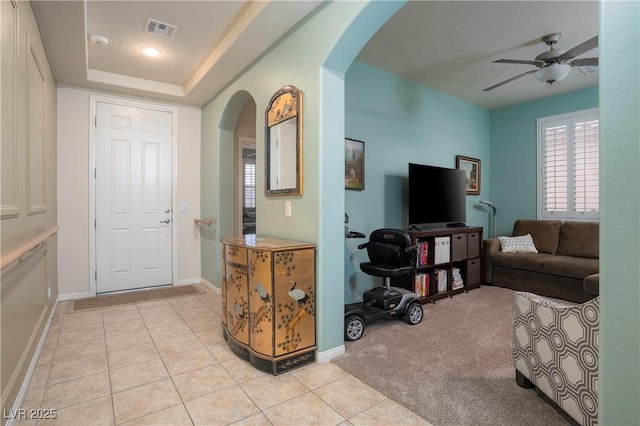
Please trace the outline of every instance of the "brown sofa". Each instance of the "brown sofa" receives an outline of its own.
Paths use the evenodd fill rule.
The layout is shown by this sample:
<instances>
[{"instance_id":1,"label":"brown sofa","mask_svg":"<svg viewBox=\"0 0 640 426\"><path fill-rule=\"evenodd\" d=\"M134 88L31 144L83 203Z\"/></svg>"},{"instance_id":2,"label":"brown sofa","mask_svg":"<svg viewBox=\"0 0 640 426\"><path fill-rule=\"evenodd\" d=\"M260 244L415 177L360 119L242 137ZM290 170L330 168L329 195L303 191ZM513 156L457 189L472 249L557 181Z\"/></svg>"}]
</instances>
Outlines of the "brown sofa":
<instances>
[{"instance_id":1,"label":"brown sofa","mask_svg":"<svg viewBox=\"0 0 640 426\"><path fill-rule=\"evenodd\" d=\"M484 240L483 261L486 283L519 291L525 291L544 296L581 303L594 298L599 294L599 224L595 222L587 222L548 220L517 220L514 225L513 236L522 236L530 233L538 253L502 253L500 246L500 242L497 238Z\"/></svg>"}]
</instances>

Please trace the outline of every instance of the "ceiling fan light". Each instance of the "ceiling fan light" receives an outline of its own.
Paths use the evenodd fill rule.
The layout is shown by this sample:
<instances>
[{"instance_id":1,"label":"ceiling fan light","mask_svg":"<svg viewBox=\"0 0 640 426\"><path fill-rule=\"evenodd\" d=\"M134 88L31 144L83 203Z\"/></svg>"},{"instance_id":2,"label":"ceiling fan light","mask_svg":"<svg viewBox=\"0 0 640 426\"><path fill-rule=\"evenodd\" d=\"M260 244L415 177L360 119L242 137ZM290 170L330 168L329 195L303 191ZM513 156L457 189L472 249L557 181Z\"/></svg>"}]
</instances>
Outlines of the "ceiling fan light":
<instances>
[{"instance_id":1,"label":"ceiling fan light","mask_svg":"<svg viewBox=\"0 0 640 426\"><path fill-rule=\"evenodd\" d=\"M571 66L567 64L561 64L555 63L543 68L542 68L535 72L535 76L538 81L552 84L565 78L569 73L571 69Z\"/></svg>"}]
</instances>

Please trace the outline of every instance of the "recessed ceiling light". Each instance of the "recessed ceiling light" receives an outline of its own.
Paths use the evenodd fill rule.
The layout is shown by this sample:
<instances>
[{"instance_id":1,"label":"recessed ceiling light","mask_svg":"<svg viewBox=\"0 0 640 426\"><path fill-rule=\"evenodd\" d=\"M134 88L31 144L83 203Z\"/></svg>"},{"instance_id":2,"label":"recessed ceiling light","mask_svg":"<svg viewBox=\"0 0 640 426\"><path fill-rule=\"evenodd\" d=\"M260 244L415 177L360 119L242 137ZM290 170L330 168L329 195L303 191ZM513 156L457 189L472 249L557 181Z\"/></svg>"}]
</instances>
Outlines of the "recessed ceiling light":
<instances>
[{"instance_id":1,"label":"recessed ceiling light","mask_svg":"<svg viewBox=\"0 0 640 426\"><path fill-rule=\"evenodd\" d=\"M161 51L158 49L154 47L150 46L144 46L140 48L140 51L145 55L151 57L155 57L160 55Z\"/></svg>"},{"instance_id":2,"label":"recessed ceiling light","mask_svg":"<svg viewBox=\"0 0 640 426\"><path fill-rule=\"evenodd\" d=\"M99 35L91 35L89 38L90 42L98 46L104 46L108 45L109 41L106 37Z\"/></svg>"}]
</instances>

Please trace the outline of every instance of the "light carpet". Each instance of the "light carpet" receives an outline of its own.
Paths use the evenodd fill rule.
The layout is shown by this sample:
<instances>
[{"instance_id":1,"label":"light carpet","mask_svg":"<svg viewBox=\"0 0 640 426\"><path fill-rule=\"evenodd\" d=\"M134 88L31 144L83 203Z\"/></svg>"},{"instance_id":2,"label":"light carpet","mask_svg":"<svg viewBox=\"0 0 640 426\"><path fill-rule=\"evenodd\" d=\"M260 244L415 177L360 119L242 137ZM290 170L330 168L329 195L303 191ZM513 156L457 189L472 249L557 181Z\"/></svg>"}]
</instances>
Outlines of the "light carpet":
<instances>
[{"instance_id":1,"label":"light carpet","mask_svg":"<svg viewBox=\"0 0 640 426\"><path fill-rule=\"evenodd\" d=\"M516 384L511 352L512 342L512 307L514 291L490 286L483 287L423 306L425 316L420 324L412 326L398 320L387 320L367 326L363 338L354 342L345 342L346 354L332 361L338 366L385 395L403 405L435 425L572 425L572 420L537 390L520 388Z\"/></svg>"}]
</instances>

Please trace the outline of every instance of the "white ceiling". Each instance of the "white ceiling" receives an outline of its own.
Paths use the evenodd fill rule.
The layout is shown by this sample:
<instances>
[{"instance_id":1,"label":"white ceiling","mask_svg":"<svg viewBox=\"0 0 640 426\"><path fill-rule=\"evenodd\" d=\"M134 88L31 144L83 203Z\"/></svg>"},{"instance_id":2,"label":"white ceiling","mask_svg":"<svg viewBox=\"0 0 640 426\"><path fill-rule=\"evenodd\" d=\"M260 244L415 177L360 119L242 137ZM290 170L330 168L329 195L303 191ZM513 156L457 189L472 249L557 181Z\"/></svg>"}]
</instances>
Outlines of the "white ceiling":
<instances>
[{"instance_id":1,"label":"white ceiling","mask_svg":"<svg viewBox=\"0 0 640 426\"><path fill-rule=\"evenodd\" d=\"M598 35L598 2L594 0L580 1L414 1L407 4L380 29L360 53L358 60L488 109L491 109L598 85L598 72L586 75L574 67L567 78L550 87L540 82L531 74L488 92L482 90L497 83L536 68L530 65L492 64L493 60L506 59L532 60L539 54L549 49L540 39L543 35L555 32L564 33L556 47L569 49ZM598 57L597 48L579 57Z\"/></svg>"},{"instance_id":2,"label":"white ceiling","mask_svg":"<svg viewBox=\"0 0 640 426\"><path fill-rule=\"evenodd\" d=\"M35 1L33 5L56 80L60 83L154 98L201 106L209 100L299 21L319 5L321 1L244 1L92 1ZM549 87L529 75L488 92L483 89L534 68L529 65L495 64L490 62L501 58L530 60L549 48L540 40L543 35L554 32L564 33L557 47L569 49L598 34L598 0L562 1L411 1L384 25L359 54L358 60L488 109L496 108L597 85L598 72L586 75L574 67L566 79ZM174 39L168 40L142 32L148 17L178 26ZM138 53L142 44L151 44L163 50L160 57L149 59ZM95 46L87 40L92 33L102 35L111 40L107 46ZM594 49L581 57L597 57L598 50Z\"/></svg>"},{"instance_id":3,"label":"white ceiling","mask_svg":"<svg viewBox=\"0 0 640 426\"><path fill-rule=\"evenodd\" d=\"M217 1L98 1L90 0L52 1L47 0L32 2L53 72L58 83L148 97L200 106L205 104L238 74L253 62L283 35L322 2L317 0L295 1L251 1L245 0ZM148 17L179 27L172 40L144 33ZM163 53L157 58L145 58L138 49L143 45L151 45L160 49ZM100 35L110 39L107 46L97 46L89 42L90 35Z\"/></svg>"}]
</instances>

